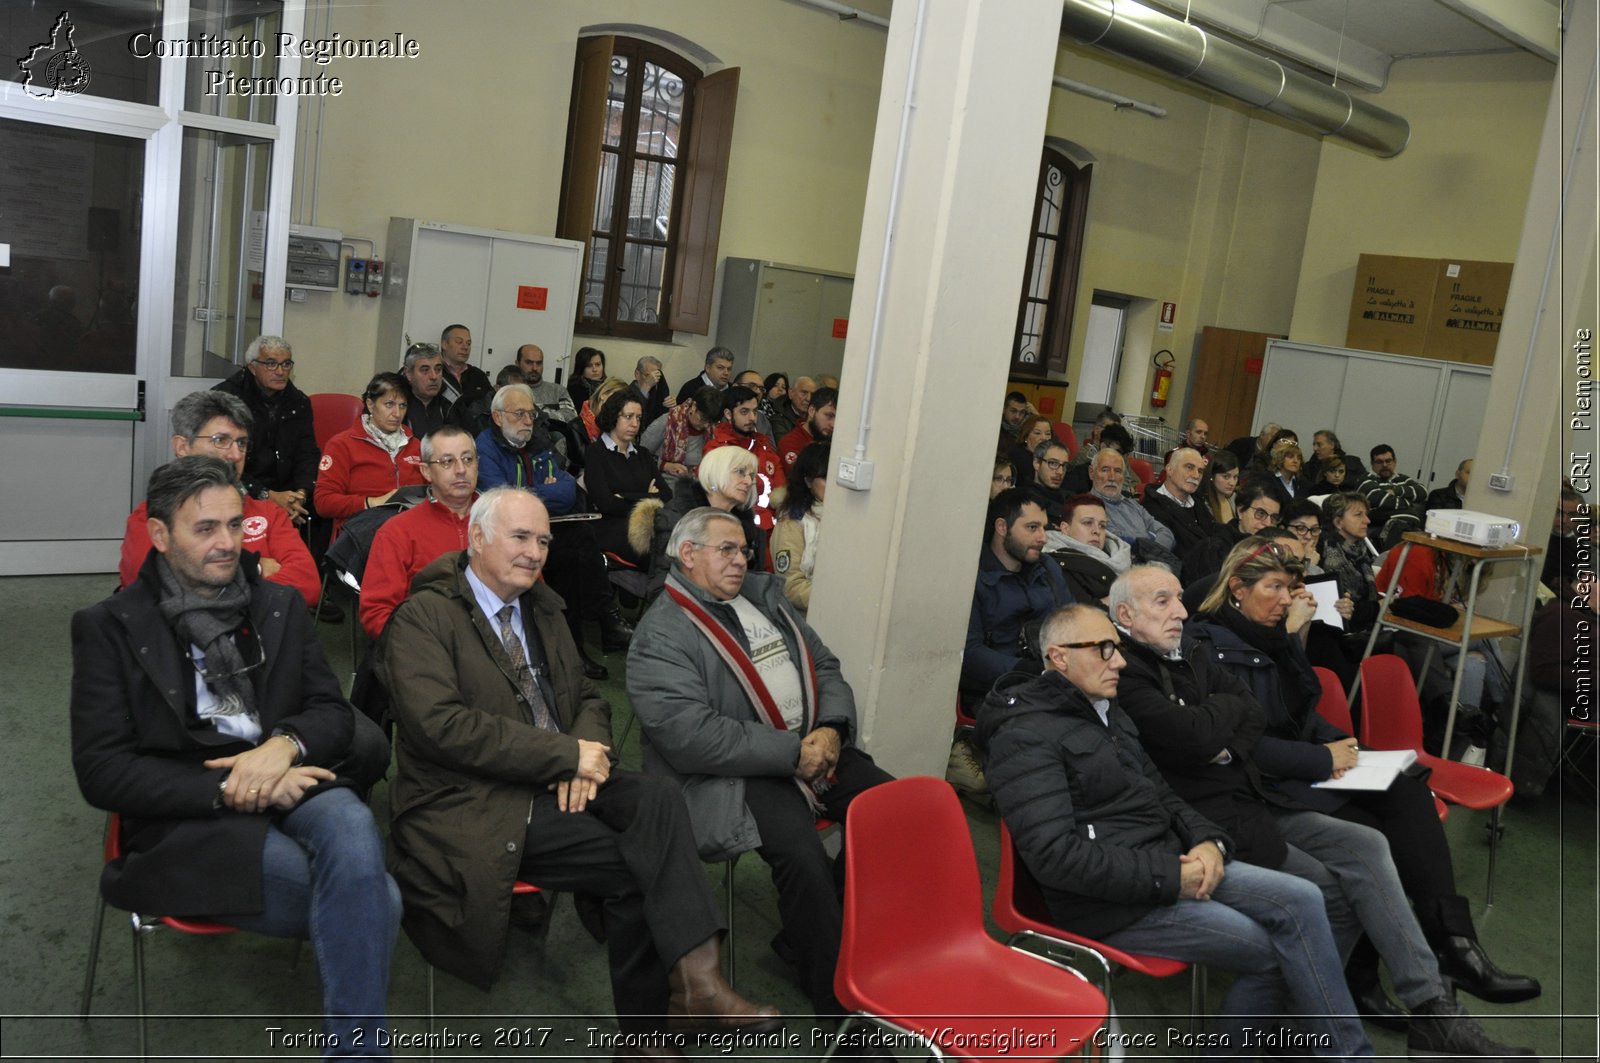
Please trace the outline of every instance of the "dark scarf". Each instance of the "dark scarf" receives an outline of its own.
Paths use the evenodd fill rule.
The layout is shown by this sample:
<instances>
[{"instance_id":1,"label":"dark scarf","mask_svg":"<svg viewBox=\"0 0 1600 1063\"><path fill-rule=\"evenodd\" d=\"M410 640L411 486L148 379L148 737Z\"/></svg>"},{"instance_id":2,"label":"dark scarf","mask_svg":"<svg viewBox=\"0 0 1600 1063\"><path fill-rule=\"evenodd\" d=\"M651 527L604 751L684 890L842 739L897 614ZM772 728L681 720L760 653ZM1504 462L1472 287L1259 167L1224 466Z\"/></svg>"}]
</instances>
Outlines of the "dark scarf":
<instances>
[{"instance_id":1,"label":"dark scarf","mask_svg":"<svg viewBox=\"0 0 1600 1063\"><path fill-rule=\"evenodd\" d=\"M1273 660L1280 694L1286 707L1298 719L1305 708L1305 693L1301 685L1300 667L1290 646L1291 637L1283 622L1270 626L1250 620L1230 598L1219 610L1206 616L1233 632L1250 645L1266 654Z\"/></svg>"},{"instance_id":2,"label":"dark scarf","mask_svg":"<svg viewBox=\"0 0 1600 1063\"><path fill-rule=\"evenodd\" d=\"M249 619L250 590L241 564L236 570L232 581L213 599L195 593L180 583L164 556L158 556L157 571L161 585L160 610L188 654L190 645L200 647L205 659L203 679L219 702L218 715L258 715L255 690L247 678L246 663L233 637L234 632L247 624Z\"/></svg>"}]
</instances>

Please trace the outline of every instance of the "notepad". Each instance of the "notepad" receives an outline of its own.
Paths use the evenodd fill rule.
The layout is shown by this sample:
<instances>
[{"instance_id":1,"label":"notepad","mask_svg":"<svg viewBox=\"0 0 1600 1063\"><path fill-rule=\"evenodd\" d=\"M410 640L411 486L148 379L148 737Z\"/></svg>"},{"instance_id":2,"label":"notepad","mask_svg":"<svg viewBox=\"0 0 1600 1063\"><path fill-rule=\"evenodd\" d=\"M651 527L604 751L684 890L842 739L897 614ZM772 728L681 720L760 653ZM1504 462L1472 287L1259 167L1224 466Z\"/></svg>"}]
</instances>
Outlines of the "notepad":
<instances>
[{"instance_id":1,"label":"notepad","mask_svg":"<svg viewBox=\"0 0 1600 1063\"><path fill-rule=\"evenodd\" d=\"M1338 779L1330 779L1312 784L1314 788L1341 790L1386 791L1397 776L1417 761L1415 750L1377 750L1361 749L1358 754L1358 763Z\"/></svg>"}]
</instances>

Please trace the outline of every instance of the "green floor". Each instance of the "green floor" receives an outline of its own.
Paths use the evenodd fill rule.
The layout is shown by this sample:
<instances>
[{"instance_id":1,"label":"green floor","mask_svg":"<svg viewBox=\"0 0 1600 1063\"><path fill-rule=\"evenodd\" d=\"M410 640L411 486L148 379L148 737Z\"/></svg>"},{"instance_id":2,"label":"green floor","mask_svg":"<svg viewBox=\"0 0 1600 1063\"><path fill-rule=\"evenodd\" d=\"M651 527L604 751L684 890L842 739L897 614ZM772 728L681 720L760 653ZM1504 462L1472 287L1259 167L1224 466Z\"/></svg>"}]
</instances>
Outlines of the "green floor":
<instances>
[{"instance_id":1,"label":"green floor","mask_svg":"<svg viewBox=\"0 0 1600 1063\"><path fill-rule=\"evenodd\" d=\"M9 820L0 858L0 1057L22 1059L125 1059L137 1056L131 954L126 916L109 911L90 1021L77 1021L97 879L103 816L82 802L71 774L67 719L71 613L110 592L114 577L0 578L0 733L7 763L0 775L0 796ZM1493 910L1479 917L1480 936L1503 966L1542 977L1545 995L1527 1004L1498 1007L1463 998L1494 1036L1509 1043L1531 1043L1546 1060L1597 1058L1596 809L1592 802L1554 795L1507 809ZM202 940L168 933L149 942L146 960L152 1058L219 1059L314 1059L317 1053L284 1040L318 1030L318 988L309 955L295 968L292 944L243 934ZM604 949L584 934L565 899L557 910L542 963L529 936L513 931L512 956L497 987L487 995L445 975L438 979L439 1026L483 1042L439 1051L438 1058L610 1059L610 1052L591 1045L591 1035L611 1031ZM738 865L736 923L739 988L748 995L805 1017L806 1001L768 943L776 931L774 892L760 861L751 857ZM1117 978L1114 997L1126 1031L1165 1035L1188 1030L1187 979L1157 982L1124 973ZM427 1030L425 966L403 936L394 962L390 1000L395 1031L412 1036ZM1482 908L1488 854L1483 815L1456 809L1447 826L1463 890ZM996 825L992 812L969 806L968 815L987 893L995 877ZM788 1047L738 1050L733 1056L815 1058L813 1026L803 1017L791 1020ZM336 672L350 675L349 626L322 624L321 633ZM607 684L619 734L630 717L621 681L623 658L613 654ZM1404 1056L1404 1037L1372 1030L1379 1055ZM622 749L625 765L639 763L636 731ZM386 793L380 785L373 801L382 823ZM425 1057L425 1049L403 1048L396 1055ZM721 868L707 871L721 896ZM726 1055L707 1047L706 1059Z\"/></svg>"}]
</instances>

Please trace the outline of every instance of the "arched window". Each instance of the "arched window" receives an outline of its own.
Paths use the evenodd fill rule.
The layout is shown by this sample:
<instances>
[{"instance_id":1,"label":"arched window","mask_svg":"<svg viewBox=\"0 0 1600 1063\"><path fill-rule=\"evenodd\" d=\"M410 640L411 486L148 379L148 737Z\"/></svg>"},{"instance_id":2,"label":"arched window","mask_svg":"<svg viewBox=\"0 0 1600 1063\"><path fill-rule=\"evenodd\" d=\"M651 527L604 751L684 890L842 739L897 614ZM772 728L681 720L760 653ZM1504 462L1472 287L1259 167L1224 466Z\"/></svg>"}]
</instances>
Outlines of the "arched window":
<instances>
[{"instance_id":1,"label":"arched window","mask_svg":"<svg viewBox=\"0 0 1600 1063\"><path fill-rule=\"evenodd\" d=\"M669 341L673 329L707 333L738 70L732 68L705 77L691 61L657 44L629 37L583 37L578 47L557 235L587 244L576 328L578 332Z\"/></svg>"},{"instance_id":2,"label":"arched window","mask_svg":"<svg viewBox=\"0 0 1600 1063\"><path fill-rule=\"evenodd\" d=\"M1057 148L1047 145L1044 149L1011 362L1012 374L1041 377L1065 372L1072 325L1090 181L1091 165L1078 165Z\"/></svg>"}]
</instances>

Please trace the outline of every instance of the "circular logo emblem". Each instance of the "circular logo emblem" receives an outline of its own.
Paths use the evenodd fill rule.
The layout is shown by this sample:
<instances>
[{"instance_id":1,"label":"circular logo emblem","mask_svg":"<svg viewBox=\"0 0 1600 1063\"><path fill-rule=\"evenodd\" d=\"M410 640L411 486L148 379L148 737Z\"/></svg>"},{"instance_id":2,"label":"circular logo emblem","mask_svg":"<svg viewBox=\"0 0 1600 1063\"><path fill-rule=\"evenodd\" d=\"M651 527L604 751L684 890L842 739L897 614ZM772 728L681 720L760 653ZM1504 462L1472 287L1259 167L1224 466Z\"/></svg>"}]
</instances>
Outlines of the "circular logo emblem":
<instances>
[{"instance_id":1,"label":"circular logo emblem","mask_svg":"<svg viewBox=\"0 0 1600 1063\"><path fill-rule=\"evenodd\" d=\"M262 537L267 531L269 522L265 517L257 515L245 518L241 525L246 539Z\"/></svg>"},{"instance_id":2,"label":"circular logo emblem","mask_svg":"<svg viewBox=\"0 0 1600 1063\"><path fill-rule=\"evenodd\" d=\"M780 552L774 559L774 569L776 574L781 575L786 574L791 565L790 552L786 550Z\"/></svg>"},{"instance_id":3,"label":"circular logo emblem","mask_svg":"<svg viewBox=\"0 0 1600 1063\"><path fill-rule=\"evenodd\" d=\"M90 65L77 50L59 53L52 57L46 66L45 79L46 84L53 88L57 95L68 96L79 94L88 87L92 72Z\"/></svg>"},{"instance_id":4,"label":"circular logo emblem","mask_svg":"<svg viewBox=\"0 0 1600 1063\"><path fill-rule=\"evenodd\" d=\"M332 468L333 462L331 455L324 455L319 462L319 470L325 472Z\"/></svg>"}]
</instances>

